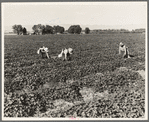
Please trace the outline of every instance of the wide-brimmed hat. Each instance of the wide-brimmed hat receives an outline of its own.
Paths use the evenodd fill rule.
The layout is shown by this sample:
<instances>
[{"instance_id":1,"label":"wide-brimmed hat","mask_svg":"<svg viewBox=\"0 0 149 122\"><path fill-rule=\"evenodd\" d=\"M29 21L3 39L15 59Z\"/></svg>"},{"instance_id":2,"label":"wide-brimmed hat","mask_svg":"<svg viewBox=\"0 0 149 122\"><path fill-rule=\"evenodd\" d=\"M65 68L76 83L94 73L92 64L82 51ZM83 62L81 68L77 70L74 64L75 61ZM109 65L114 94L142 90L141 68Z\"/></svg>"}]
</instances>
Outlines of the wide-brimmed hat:
<instances>
[{"instance_id":1,"label":"wide-brimmed hat","mask_svg":"<svg viewBox=\"0 0 149 122\"><path fill-rule=\"evenodd\" d=\"M121 41L120 43L120 46L124 45Z\"/></svg>"},{"instance_id":2,"label":"wide-brimmed hat","mask_svg":"<svg viewBox=\"0 0 149 122\"><path fill-rule=\"evenodd\" d=\"M44 50L44 51L48 52L48 48L43 46L42 50L43 48Z\"/></svg>"},{"instance_id":3,"label":"wide-brimmed hat","mask_svg":"<svg viewBox=\"0 0 149 122\"><path fill-rule=\"evenodd\" d=\"M73 49L72 48L68 48L69 53L72 54L73 53Z\"/></svg>"}]
</instances>

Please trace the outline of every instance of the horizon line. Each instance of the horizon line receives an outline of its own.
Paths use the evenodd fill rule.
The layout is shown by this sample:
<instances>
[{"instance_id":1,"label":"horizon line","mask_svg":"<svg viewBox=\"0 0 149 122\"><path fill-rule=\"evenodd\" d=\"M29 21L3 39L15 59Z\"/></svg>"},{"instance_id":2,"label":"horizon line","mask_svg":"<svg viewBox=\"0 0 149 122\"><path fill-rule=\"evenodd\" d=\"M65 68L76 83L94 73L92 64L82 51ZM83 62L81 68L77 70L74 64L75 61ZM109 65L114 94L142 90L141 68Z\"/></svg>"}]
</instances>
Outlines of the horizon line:
<instances>
[{"instance_id":1,"label":"horizon line","mask_svg":"<svg viewBox=\"0 0 149 122\"><path fill-rule=\"evenodd\" d=\"M66 26L76 25L80 25L80 26L82 29L83 31L87 26L90 30L99 30L112 29L116 30L119 29L117 30L121 29L125 29L131 31L129 30L140 29L145 29L148 27L145 27L145 24L133 24L119 25L121 24L115 25L106 25L98 24L100 25L96 24L92 25L94 24L87 24L89 25L85 24L40 24L43 25L48 25L53 27L54 26L61 26L65 28L63 29L68 30L69 27L64 27ZM32 27L31 26L37 25L39 24L15 24L18 25L22 25L23 28L24 26L28 31L32 31ZM8 31L13 30L12 27L14 25L4 25L4 31ZM97 28L95 27L89 27L92 26L97 26ZM127 26L133 26L129 28L130 27L124 27ZM31 27L25 27L26 26L30 26ZM82 26L86 26L86 27L82 27Z\"/></svg>"}]
</instances>

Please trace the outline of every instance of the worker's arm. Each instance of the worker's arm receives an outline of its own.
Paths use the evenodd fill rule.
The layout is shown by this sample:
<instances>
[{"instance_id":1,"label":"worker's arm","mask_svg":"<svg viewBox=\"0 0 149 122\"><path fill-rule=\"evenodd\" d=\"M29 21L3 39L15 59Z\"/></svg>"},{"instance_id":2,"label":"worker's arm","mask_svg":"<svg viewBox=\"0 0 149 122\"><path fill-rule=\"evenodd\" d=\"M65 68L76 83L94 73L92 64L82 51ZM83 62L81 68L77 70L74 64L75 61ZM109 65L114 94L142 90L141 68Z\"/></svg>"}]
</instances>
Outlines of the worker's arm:
<instances>
[{"instance_id":1,"label":"worker's arm","mask_svg":"<svg viewBox=\"0 0 149 122\"><path fill-rule=\"evenodd\" d=\"M47 52L45 51L47 57L49 60L49 56Z\"/></svg>"}]
</instances>

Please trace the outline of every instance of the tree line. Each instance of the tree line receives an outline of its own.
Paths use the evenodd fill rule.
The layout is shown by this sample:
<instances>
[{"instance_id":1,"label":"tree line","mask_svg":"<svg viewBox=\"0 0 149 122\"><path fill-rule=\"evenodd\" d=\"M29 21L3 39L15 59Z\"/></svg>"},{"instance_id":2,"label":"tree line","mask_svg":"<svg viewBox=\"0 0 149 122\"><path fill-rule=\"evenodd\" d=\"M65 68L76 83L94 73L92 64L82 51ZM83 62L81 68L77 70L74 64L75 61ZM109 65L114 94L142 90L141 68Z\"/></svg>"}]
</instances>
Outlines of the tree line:
<instances>
[{"instance_id":1,"label":"tree line","mask_svg":"<svg viewBox=\"0 0 149 122\"><path fill-rule=\"evenodd\" d=\"M65 28L61 26L57 25L58 26L53 26L53 27L49 25L45 25L39 24L38 25L34 25L32 28L33 32L32 34L37 35L54 34L63 34L67 33L74 34L79 34L83 33L87 34L92 33L90 34L95 34L110 33L145 33L145 29L143 28L137 29L130 31L126 29L106 29L102 30L102 29L91 30L87 27L86 26L85 30L81 30L83 29L79 26L81 25L72 25L67 29L69 30L65 30ZM22 25L16 25L12 26L14 33L17 33L19 35L27 35L27 30L24 26L23 28Z\"/></svg>"},{"instance_id":2,"label":"tree line","mask_svg":"<svg viewBox=\"0 0 149 122\"><path fill-rule=\"evenodd\" d=\"M108 34L112 33L110 34L115 33L145 33L145 29L143 28L139 28L141 29L135 29L130 31L127 29L99 29L93 30L89 33L94 34Z\"/></svg>"},{"instance_id":3,"label":"tree line","mask_svg":"<svg viewBox=\"0 0 149 122\"><path fill-rule=\"evenodd\" d=\"M58 33L62 34L66 32L70 33L71 34L80 34L82 31L82 27L81 29L80 25L72 25L67 29L69 30L65 31L65 28L61 26L57 25L58 26L53 26L53 27L49 25L45 25L39 24L38 25L34 25L32 28L34 33L32 34L38 35L53 34L60 34ZM12 25L13 32L18 34L19 35L25 35L27 34L27 30L24 26L23 28L22 25L14 25L13 27ZM87 26L85 29L85 33L88 34L90 33L90 30Z\"/></svg>"}]
</instances>

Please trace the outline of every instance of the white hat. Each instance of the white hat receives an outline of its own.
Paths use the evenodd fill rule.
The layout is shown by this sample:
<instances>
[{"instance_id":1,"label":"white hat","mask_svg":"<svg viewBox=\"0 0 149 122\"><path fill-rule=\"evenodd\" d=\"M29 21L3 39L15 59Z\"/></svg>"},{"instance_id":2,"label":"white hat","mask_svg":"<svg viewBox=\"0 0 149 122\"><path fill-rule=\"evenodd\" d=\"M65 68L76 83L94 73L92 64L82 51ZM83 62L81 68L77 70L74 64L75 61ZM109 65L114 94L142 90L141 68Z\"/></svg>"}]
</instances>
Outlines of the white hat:
<instances>
[{"instance_id":1,"label":"white hat","mask_svg":"<svg viewBox=\"0 0 149 122\"><path fill-rule=\"evenodd\" d=\"M120 45L124 45L121 41L120 44Z\"/></svg>"},{"instance_id":2,"label":"white hat","mask_svg":"<svg viewBox=\"0 0 149 122\"><path fill-rule=\"evenodd\" d=\"M44 47L40 49L44 49L45 52L48 52L48 48L43 46Z\"/></svg>"},{"instance_id":3,"label":"white hat","mask_svg":"<svg viewBox=\"0 0 149 122\"><path fill-rule=\"evenodd\" d=\"M68 48L69 53L72 54L73 53L73 49L72 48Z\"/></svg>"}]
</instances>

